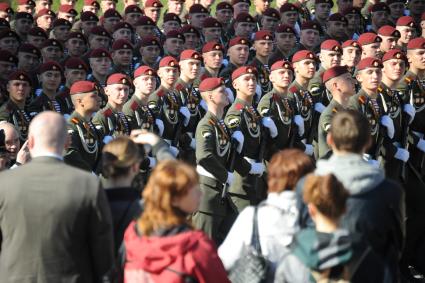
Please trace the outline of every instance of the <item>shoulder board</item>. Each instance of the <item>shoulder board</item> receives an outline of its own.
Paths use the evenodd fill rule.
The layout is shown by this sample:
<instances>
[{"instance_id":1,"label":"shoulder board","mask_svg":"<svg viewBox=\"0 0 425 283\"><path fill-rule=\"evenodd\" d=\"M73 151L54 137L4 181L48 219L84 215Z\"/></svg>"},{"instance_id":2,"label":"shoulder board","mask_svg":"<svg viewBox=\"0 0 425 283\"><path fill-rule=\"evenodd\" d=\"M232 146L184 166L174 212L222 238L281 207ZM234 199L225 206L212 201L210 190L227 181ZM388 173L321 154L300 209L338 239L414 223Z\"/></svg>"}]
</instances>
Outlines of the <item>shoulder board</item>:
<instances>
[{"instance_id":1,"label":"shoulder board","mask_svg":"<svg viewBox=\"0 0 425 283\"><path fill-rule=\"evenodd\" d=\"M74 117L71 119L71 122L76 125L80 123L78 122L80 122L78 118Z\"/></svg>"},{"instance_id":2,"label":"shoulder board","mask_svg":"<svg viewBox=\"0 0 425 283\"><path fill-rule=\"evenodd\" d=\"M415 79L410 77L408 77L408 76L404 78L404 81L408 84L409 84Z\"/></svg>"},{"instance_id":3,"label":"shoulder board","mask_svg":"<svg viewBox=\"0 0 425 283\"><path fill-rule=\"evenodd\" d=\"M362 104L365 104L367 100L366 96L365 95L361 95L358 97L358 101Z\"/></svg>"},{"instance_id":4,"label":"shoulder board","mask_svg":"<svg viewBox=\"0 0 425 283\"><path fill-rule=\"evenodd\" d=\"M241 103L237 103L236 105L235 103L235 109L239 111L241 111L245 108L244 107Z\"/></svg>"},{"instance_id":5,"label":"shoulder board","mask_svg":"<svg viewBox=\"0 0 425 283\"><path fill-rule=\"evenodd\" d=\"M216 123L211 119L209 119L208 122L210 125L215 126Z\"/></svg>"},{"instance_id":6,"label":"shoulder board","mask_svg":"<svg viewBox=\"0 0 425 283\"><path fill-rule=\"evenodd\" d=\"M109 108L107 108L107 109L103 111L103 115L106 117L110 117L113 113L111 109Z\"/></svg>"},{"instance_id":7,"label":"shoulder board","mask_svg":"<svg viewBox=\"0 0 425 283\"><path fill-rule=\"evenodd\" d=\"M177 91L181 91L184 87L183 85L179 83L179 84L176 85L175 88Z\"/></svg>"},{"instance_id":8,"label":"shoulder board","mask_svg":"<svg viewBox=\"0 0 425 283\"><path fill-rule=\"evenodd\" d=\"M333 113L337 113L339 111L335 108L333 108L332 111Z\"/></svg>"},{"instance_id":9,"label":"shoulder board","mask_svg":"<svg viewBox=\"0 0 425 283\"><path fill-rule=\"evenodd\" d=\"M137 101L133 101L130 107L134 112L139 106L138 102Z\"/></svg>"},{"instance_id":10,"label":"shoulder board","mask_svg":"<svg viewBox=\"0 0 425 283\"><path fill-rule=\"evenodd\" d=\"M165 91L162 89L161 89L157 91L156 95L159 97L161 97L165 95Z\"/></svg>"},{"instance_id":11,"label":"shoulder board","mask_svg":"<svg viewBox=\"0 0 425 283\"><path fill-rule=\"evenodd\" d=\"M210 132L206 131L202 131L202 133L201 131L202 137L207 138L209 138L212 134Z\"/></svg>"},{"instance_id":12,"label":"shoulder board","mask_svg":"<svg viewBox=\"0 0 425 283\"><path fill-rule=\"evenodd\" d=\"M273 92L272 99L275 101L279 101L280 98L278 94L274 93Z\"/></svg>"},{"instance_id":13,"label":"shoulder board","mask_svg":"<svg viewBox=\"0 0 425 283\"><path fill-rule=\"evenodd\" d=\"M290 92L295 93L299 90L298 89L295 85L293 86L289 89Z\"/></svg>"},{"instance_id":14,"label":"shoulder board","mask_svg":"<svg viewBox=\"0 0 425 283\"><path fill-rule=\"evenodd\" d=\"M379 91L377 92L382 92L383 90L383 89L380 85L377 90Z\"/></svg>"}]
</instances>

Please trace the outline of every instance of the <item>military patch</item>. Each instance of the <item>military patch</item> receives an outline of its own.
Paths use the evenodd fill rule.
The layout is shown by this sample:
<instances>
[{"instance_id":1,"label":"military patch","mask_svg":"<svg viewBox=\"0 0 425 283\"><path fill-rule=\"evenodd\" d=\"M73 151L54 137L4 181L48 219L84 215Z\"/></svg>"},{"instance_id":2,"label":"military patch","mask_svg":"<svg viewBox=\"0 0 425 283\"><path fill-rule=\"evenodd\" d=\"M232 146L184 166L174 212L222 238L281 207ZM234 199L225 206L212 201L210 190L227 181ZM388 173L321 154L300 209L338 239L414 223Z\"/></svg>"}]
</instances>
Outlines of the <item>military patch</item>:
<instances>
[{"instance_id":1,"label":"military patch","mask_svg":"<svg viewBox=\"0 0 425 283\"><path fill-rule=\"evenodd\" d=\"M210 132L206 131L202 131L202 133L201 133L203 138L207 139L211 137L212 135Z\"/></svg>"},{"instance_id":2,"label":"military patch","mask_svg":"<svg viewBox=\"0 0 425 283\"><path fill-rule=\"evenodd\" d=\"M130 108L134 111L136 111L139 105L137 101L133 101L133 103L132 103Z\"/></svg>"},{"instance_id":3,"label":"military patch","mask_svg":"<svg viewBox=\"0 0 425 283\"><path fill-rule=\"evenodd\" d=\"M310 88L310 93L313 95L319 95L321 91L321 89L320 85L312 85L311 90Z\"/></svg>"},{"instance_id":4,"label":"military patch","mask_svg":"<svg viewBox=\"0 0 425 283\"><path fill-rule=\"evenodd\" d=\"M324 127L324 131L327 132L330 130L331 126L331 124L325 124Z\"/></svg>"},{"instance_id":5,"label":"military patch","mask_svg":"<svg viewBox=\"0 0 425 283\"><path fill-rule=\"evenodd\" d=\"M228 122L228 127L230 128L234 128L239 126L240 122L240 120L241 120L239 116L235 115L231 115L227 118Z\"/></svg>"},{"instance_id":6,"label":"military patch","mask_svg":"<svg viewBox=\"0 0 425 283\"><path fill-rule=\"evenodd\" d=\"M110 117L113 113L111 109L109 108L105 110L104 109L103 115L106 117Z\"/></svg>"}]
</instances>

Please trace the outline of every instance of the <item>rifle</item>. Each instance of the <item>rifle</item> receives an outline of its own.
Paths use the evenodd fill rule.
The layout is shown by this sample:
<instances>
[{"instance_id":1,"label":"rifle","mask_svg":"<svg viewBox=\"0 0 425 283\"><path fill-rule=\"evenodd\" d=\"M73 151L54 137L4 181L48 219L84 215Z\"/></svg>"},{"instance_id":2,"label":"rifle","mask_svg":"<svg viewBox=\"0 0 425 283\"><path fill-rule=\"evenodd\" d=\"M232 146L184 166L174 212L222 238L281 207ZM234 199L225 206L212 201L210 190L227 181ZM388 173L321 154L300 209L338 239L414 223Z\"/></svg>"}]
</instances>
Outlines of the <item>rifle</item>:
<instances>
[{"instance_id":1,"label":"rifle","mask_svg":"<svg viewBox=\"0 0 425 283\"><path fill-rule=\"evenodd\" d=\"M230 162L229 167L229 172L233 173L235 170L235 164L237 148L237 141L234 139L232 139L231 144L231 152L229 158ZM221 204L225 204L225 201L228 191L229 186L226 181L223 185L223 188L221 194Z\"/></svg>"},{"instance_id":2,"label":"rifle","mask_svg":"<svg viewBox=\"0 0 425 283\"><path fill-rule=\"evenodd\" d=\"M261 139L259 152L257 160L258 163L263 162L263 161L265 154L268 138L268 132L267 128L261 126L260 128L261 130ZM260 176L259 176L254 179L254 187L256 194L257 199L259 199L262 197L258 188L259 177L260 178L262 177Z\"/></svg>"},{"instance_id":3,"label":"rifle","mask_svg":"<svg viewBox=\"0 0 425 283\"><path fill-rule=\"evenodd\" d=\"M403 101L398 93L397 92L397 97L401 103L402 111L402 131L401 144L402 148L408 150L409 144L408 140L409 128L409 119L408 114L403 111L405 103ZM405 185L407 181L406 172L406 168L407 162L402 162L402 164L400 174L400 178ZM410 101L413 103L413 91L409 90Z\"/></svg>"}]
</instances>

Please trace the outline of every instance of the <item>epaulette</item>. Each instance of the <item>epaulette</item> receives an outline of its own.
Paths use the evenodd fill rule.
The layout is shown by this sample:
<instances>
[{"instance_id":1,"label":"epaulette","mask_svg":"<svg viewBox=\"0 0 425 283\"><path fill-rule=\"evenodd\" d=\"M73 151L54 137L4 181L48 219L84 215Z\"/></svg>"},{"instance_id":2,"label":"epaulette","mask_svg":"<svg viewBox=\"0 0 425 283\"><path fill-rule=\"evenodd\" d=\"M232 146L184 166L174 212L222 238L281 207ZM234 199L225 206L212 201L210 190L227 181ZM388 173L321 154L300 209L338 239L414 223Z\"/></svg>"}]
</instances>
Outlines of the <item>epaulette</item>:
<instances>
[{"instance_id":1,"label":"epaulette","mask_svg":"<svg viewBox=\"0 0 425 283\"><path fill-rule=\"evenodd\" d=\"M181 91L184 87L183 85L179 83L179 84L176 85L175 88L177 91Z\"/></svg>"},{"instance_id":2,"label":"epaulette","mask_svg":"<svg viewBox=\"0 0 425 283\"><path fill-rule=\"evenodd\" d=\"M272 99L275 101L279 101L280 99L279 95L275 93L273 93Z\"/></svg>"},{"instance_id":3,"label":"epaulette","mask_svg":"<svg viewBox=\"0 0 425 283\"><path fill-rule=\"evenodd\" d=\"M333 108L332 111L333 113L337 113L339 111L335 108Z\"/></svg>"},{"instance_id":4,"label":"epaulette","mask_svg":"<svg viewBox=\"0 0 425 283\"><path fill-rule=\"evenodd\" d=\"M405 77L404 80L407 84L409 84L415 79L410 77L409 77Z\"/></svg>"},{"instance_id":5,"label":"epaulette","mask_svg":"<svg viewBox=\"0 0 425 283\"><path fill-rule=\"evenodd\" d=\"M109 108L107 108L107 109L103 111L103 115L106 117L110 117L113 113L111 109Z\"/></svg>"},{"instance_id":6,"label":"epaulette","mask_svg":"<svg viewBox=\"0 0 425 283\"><path fill-rule=\"evenodd\" d=\"M74 117L70 120L73 124L77 125L78 123L79 125L79 121L80 122L78 118Z\"/></svg>"},{"instance_id":7,"label":"epaulette","mask_svg":"<svg viewBox=\"0 0 425 283\"><path fill-rule=\"evenodd\" d=\"M290 88L289 89L290 92L294 93L298 92L298 89L295 85Z\"/></svg>"},{"instance_id":8,"label":"epaulette","mask_svg":"<svg viewBox=\"0 0 425 283\"><path fill-rule=\"evenodd\" d=\"M359 102L364 105L365 104L366 104L367 99L365 95L360 95L358 99Z\"/></svg>"},{"instance_id":9,"label":"epaulette","mask_svg":"<svg viewBox=\"0 0 425 283\"><path fill-rule=\"evenodd\" d=\"M237 103L235 106L235 108L236 110L241 111L245 108L244 107L241 103Z\"/></svg>"},{"instance_id":10,"label":"epaulette","mask_svg":"<svg viewBox=\"0 0 425 283\"><path fill-rule=\"evenodd\" d=\"M159 97L163 97L165 95L165 91L162 89L161 89L157 91L156 95Z\"/></svg>"},{"instance_id":11,"label":"epaulette","mask_svg":"<svg viewBox=\"0 0 425 283\"><path fill-rule=\"evenodd\" d=\"M138 102L137 101L133 101L133 102L130 107L133 111L136 111L139 106Z\"/></svg>"},{"instance_id":12,"label":"epaulette","mask_svg":"<svg viewBox=\"0 0 425 283\"><path fill-rule=\"evenodd\" d=\"M383 90L383 89L380 85L377 90L378 92L382 92Z\"/></svg>"}]
</instances>

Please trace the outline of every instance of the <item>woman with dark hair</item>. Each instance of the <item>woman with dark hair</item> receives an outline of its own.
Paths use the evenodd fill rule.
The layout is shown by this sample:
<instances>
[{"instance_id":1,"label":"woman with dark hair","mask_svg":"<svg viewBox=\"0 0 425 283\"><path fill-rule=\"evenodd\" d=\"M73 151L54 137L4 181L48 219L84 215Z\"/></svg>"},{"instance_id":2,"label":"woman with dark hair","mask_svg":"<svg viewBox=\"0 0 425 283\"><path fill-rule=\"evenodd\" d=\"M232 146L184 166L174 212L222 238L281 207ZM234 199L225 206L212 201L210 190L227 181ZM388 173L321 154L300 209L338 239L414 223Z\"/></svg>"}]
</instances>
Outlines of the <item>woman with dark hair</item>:
<instances>
[{"instance_id":1,"label":"woman with dark hair","mask_svg":"<svg viewBox=\"0 0 425 283\"><path fill-rule=\"evenodd\" d=\"M229 282L227 275L217 253L214 243L201 231L194 231L187 217L197 210L200 203L201 194L198 182L198 177L194 168L182 162L169 160L158 164L152 173L142 195L144 200L144 210L139 219L131 224L126 231L124 238L125 253L124 276L124 282L135 282L139 283L148 282Z\"/></svg>"},{"instance_id":2,"label":"woman with dark hair","mask_svg":"<svg viewBox=\"0 0 425 283\"><path fill-rule=\"evenodd\" d=\"M384 280L384 266L379 258L368 245L353 235L350 235L349 231L339 227L339 222L346 209L346 202L350 194L333 174L321 176L311 174L307 176L304 185L303 198L308 207L309 214L315 224L315 228L303 229L296 234L289 254L283 259L276 272L275 282L280 283L339 282L392 282Z\"/></svg>"},{"instance_id":3,"label":"woman with dark hair","mask_svg":"<svg viewBox=\"0 0 425 283\"><path fill-rule=\"evenodd\" d=\"M268 194L267 198L264 202L260 203L257 211L259 239L263 256L265 256L272 265L267 278L268 282L272 282L276 265L288 251L287 247L291 244L294 235L298 230L298 210L296 204L296 197L294 189L299 179L314 170L314 166L312 160L305 154L301 151L296 149L289 149L276 153L272 158L268 167ZM244 245L250 245L253 228L254 207L250 206L241 212L223 243L219 248L219 255L226 269L230 270L234 267L236 262L241 258Z\"/></svg>"}]
</instances>

